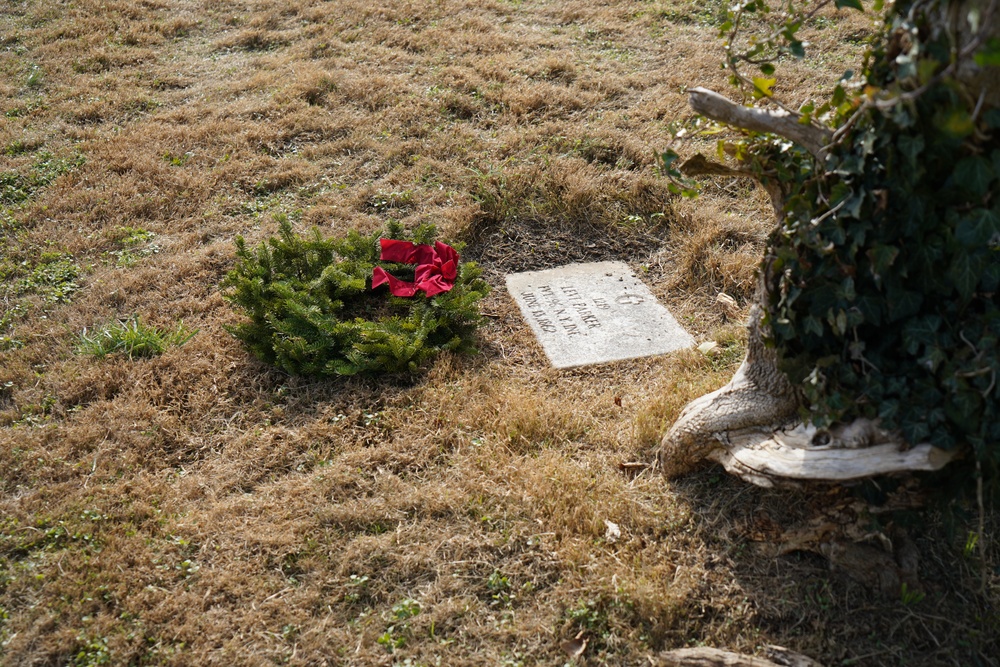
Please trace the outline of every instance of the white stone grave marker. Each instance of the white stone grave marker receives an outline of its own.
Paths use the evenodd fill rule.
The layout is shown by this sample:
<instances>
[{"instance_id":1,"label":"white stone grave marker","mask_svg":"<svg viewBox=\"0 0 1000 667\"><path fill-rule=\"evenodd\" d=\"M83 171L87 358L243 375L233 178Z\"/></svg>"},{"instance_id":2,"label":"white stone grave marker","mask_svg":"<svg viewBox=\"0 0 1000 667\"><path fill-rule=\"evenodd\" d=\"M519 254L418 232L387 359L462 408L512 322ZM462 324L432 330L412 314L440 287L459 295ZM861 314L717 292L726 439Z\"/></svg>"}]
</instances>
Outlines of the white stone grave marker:
<instances>
[{"instance_id":1,"label":"white stone grave marker","mask_svg":"<svg viewBox=\"0 0 1000 667\"><path fill-rule=\"evenodd\" d=\"M570 265L554 269L506 275L507 288L515 299L553 366L557 368L566 368L660 354L693 346L695 341L623 262L598 262Z\"/></svg>"}]
</instances>

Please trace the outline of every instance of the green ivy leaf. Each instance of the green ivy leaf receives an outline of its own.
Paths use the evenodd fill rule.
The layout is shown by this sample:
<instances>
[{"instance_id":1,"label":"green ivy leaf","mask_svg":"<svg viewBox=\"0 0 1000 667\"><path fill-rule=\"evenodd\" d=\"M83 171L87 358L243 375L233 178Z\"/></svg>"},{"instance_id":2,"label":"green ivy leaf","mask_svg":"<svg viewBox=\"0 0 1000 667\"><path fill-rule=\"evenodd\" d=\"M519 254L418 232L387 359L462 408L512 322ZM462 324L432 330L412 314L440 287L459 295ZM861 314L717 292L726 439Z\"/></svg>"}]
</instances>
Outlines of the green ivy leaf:
<instances>
[{"instance_id":1,"label":"green ivy leaf","mask_svg":"<svg viewBox=\"0 0 1000 667\"><path fill-rule=\"evenodd\" d=\"M845 102L846 98L846 92L842 85L837 85L834 89L833 93L831 97L831 101L834 107L838 107Z\"/></svg>"},{"instance_id":2,"label":"green ivy leaf","mask_svg":"<svg viewBox=\"0 0 1000 667\"><path fill-rule=\"evenodd\" d=\"M760 65L760 71L766 76L770 76L774 74L775 68L773 64L769 63L764 63Z\"/></svg>"},{"instance_id":3,"label":"green ivy leaf","mask_svg":"<svg viewBox=\"0 0 1000 667\"><path fill-rule=\"evenodd\" d=\"M917 62L917 78L921 85L928 83L940 69L940 63L933 59L924 59Z\"/></svg>"},{"instance_id":4,"label":"green ivy leaf","mask_svg":"<svg viewBox=\"0 0 1000 667\"><path fill-rule=\"evenodd\" d=\"M946 411L953 422L961 428L977 423L982 410L982 398L978 391L962 388L966 390L959 390L945 406Z\"/></svg>"},{"instance_id":5,"label":"green ivy leaf","mask_svg":"<svg viewBox=\"0 0 1000 667\"><path fill-rule=\"evenodd\" d=\"M908 162L911 168L916 166L919 155L924 151L925 143L923 136L919 135L914 136L903 134L897 139L897 146Z\"/></svg>"},{"instance_id":6,"label":"green ivy leaf","mask_svg":"<svg viewBox=\"0 0 1000 667\"><path fill-rule=\"evenodd\" d=\"M981 209L976 210L959 220L955 230L955 239L966 246L975 247L984 245L996 234L1000 234L1000 211L993 209Z\"/></svg>"},{"instance_id":7,"label":"green ivy leaf","mask_svg":"<svg viewBox=\"0 0 1000 667\"><path fill-rule=\"evenodd\" d=\"M919 309L923 301L923 296L921 293L898 288L887 290L886 298L890 321L897 321L915 314Z\"/></svg>"},{"instance_id":8,"label":"green ivy leaf","mask_svg":"<svg viewBox=\"0 0 1000 667\"><path fill-rule=\"evenodd\" d=\"M900 404L898 400L889 400L883 399L878 406L878 417L884 422L894 424L900 409Z\"/></svg>"},{"instance_id":9,"label":"green ivy leaf","mask_svg":"<svg viewBox=\"0 0 1000 667\"><path fill-rule=\"evenodd\" d=\"M846 8L850 8L858 10L863 12L864 10L862 3L858 0L835 0L835 7L839 9Z\"/></svg>"},{"instance_id":10,"label":"green ivy leaf","mask_svg":"<svg viewBox=\"0 0 1000 667\"><path fill-rule=\"evenodd\" d=\"M872 272L877 276L883 275L892 265L898 256L900 252L899 248L892 246L877 244L867 251L867 255L872 265Z\"/></svg>"},{"instance_id":11,"label":"green ivy leaf","mask_svg":"<svg viewBox=\"0 0 1000 667\"><path fill-rule=\"evenodd\" d=\"M673 163L681 157L674 151L669 148L660 155L661 162L664 169L665 170L669 171Z\"/></svg>"},{"instance_id":12,"label":"green ivy leaf","mask_svg":"<svg viewBox=\"0 0 1000 667\"><path fill-rule=\"evenodd\" d=\"M996 292L1000 287L1000 262L994 261L988 263L982 274L980 282L982 289L987 292Z\"/></svg>"},{"instance_id":13,"label":"green ivy leaf","mask_svg":"<svg viewBox=\"0 0 1000 667\"><path fill-rule=\"evenodd\" d=\"M855 306L863 317L865 322L872 325L877 326L881 325L883 316L884 303L882 299L870 294L862 294L855 300Z\"/></svg>"},{"instance_id":14,"label":"green ivy leaf","mask_svg":"<svg viewBox=\"0 0 1000 667\"><path fill-rule=\"evenodd\" d=\"M858 193L845 200L841 213L842 217L847 217L859 219L861 214L861 208L864 202L864 197L863 193Z\"/></svg>"},{"instance_id":15,"label":"green ivy leaf","mask_svg":"<svg viewBox=\"0 0 1000 667\"><path fill-rule=\"evenodd\" d=\"M996 176L989 160L981 156L970 156L959 161L954 170L953 179L957 185L968 192L975 198L980 198L987 192L989 185Z\"/></svg>"},{"instance_id":16,"label":"green ivy leaf","mask_svg":"<svg viewBox=\"0 0 1000 667\"><path fill-rule=\"evenodd\" d=\"M926 352L917 362L926 367L932 372L936 372L941 365L948 361L949 357L939 346L933 345L928 348Z\"/></svg>"},{"instance_id":17,"label":"green ivy leaf","mask_svg":"<svg viewBox=\"0 0 1000 667\"><path fill-rule=\"evenodd\" d=\"M918 352L920 345L931 345L935 340L942 321L940 317L936 315L927 315L912 319L905 324L903 328L903 341L908 353L912 355Z\"/></svg>"},{"instance_id":18,"label":"green ivy leaf","mask_svg":"<svg viewBox=\"0 0 1000 667\"><path fill-rule=\"evenodd\" d=\"M953 108L946 110L942 110L935 114L934 121L935 125L944 133L956 139L962 139L969 135L974 131L975 127L974 123L968 110L961 108ZM904 105L900 105L901 110Z\"/></svg>"},{"instance_id":19,"label":"green ivy leaf","mask_svg":"<svg viewBox=\"0 0 1000 667\"><path fill-rule=\"evenodd\" d=\"M839 309L835 312L831 309L828 313L827 320L835 334L842 336L846 333L848 325L847 316L845 310Z\"/></svg>"},{"instance_id":20,"label":"green ivy leaf","mask_svg":"<svg viewBox=\"0 0 1000 667\"><path fill-rule=\"evenodd\" d=\"M856 296L855 284L853 278L847 276L835 290L837 298L848 302L852 302L855 300Z\"/></svg>"},{"instance_id":21,"label":"green ivy leaf","mask_svg":"<svg viewBox=\"0 0 1000 667\"><path fill-rule=\"evenodd\" d=\"M948 276L952 281L959 292L963 299L968 299L974 291L979 278L978 264L975 260L976 258L970 253L956 253L948 270Z\"/></svg>"},{"instance_id":22,"label":"green ivy leaf","mask_svg":"<svg viewBox=\"0 0 1000 667\"><path fill-rule=\"evenodd\" d=\"M823 332L823 325L820 319L812 315L808 315L802 320L803 328L806 333L812 333L818 336L822 336Z\"/></svg>"},{"instance_id":23,"label":"green ivy leaf","mask_svg":"<svg viewBox=\"0 0 1000 667\"><path fill-rule=\"evenodd\" d=\"M915 443L922 443L930 436L930 429L926 423L911 416L901 421L901 428L904 437L908 442Z\"/></svg>"}]
</instances>

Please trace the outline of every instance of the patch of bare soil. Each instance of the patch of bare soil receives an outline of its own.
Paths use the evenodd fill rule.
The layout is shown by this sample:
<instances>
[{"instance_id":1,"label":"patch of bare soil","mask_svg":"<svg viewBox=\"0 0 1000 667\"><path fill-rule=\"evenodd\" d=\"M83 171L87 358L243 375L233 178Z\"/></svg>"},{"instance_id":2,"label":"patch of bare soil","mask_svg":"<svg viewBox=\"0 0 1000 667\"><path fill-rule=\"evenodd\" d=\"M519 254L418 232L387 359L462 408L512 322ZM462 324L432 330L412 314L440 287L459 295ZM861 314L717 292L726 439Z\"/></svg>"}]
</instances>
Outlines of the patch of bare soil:
<instances>
[{"instance_id":1,"label":"patch of bare soil","mask_svg":"<svg viewBox=\"0 0 1000 667\"><path fill-rule=\"evenodd\" d=\"M654 154L668 144L670 122L688 116L683 86L725 87L715 37L721 4L680 0L443 0L423 3L304 0L14 0L0 8L0 658L3 665L646 665L665 649L704 644L753 654L766 644L786 645L829 665L990 665L999 654L997 575L973 543L977 517L960 504L940 513L860 504L843 488L791 493L753 489L710 470L670 484L646 465L659 436L688 400L726 383L741 359L742 327L714 302L724 290L745 310L772 213L759 189L733 180L707 183L701 200L677 201L654 170ZM225 330L237 318L219 293L219 281L233 265L237 234L254 244L277 231L276 215L329 235L378 229L391 217L411 228L429 221L483 265L492 284L477 357L443 356L412 382L355 379L323 382L286 376L255 361ZM711 358L690 352L565 371L552 370L503 287L503 273L596 258L626 260L700 340L718 339L725 353ZM869 23L858 15L829 11L809 36L818 58L788 64L780 84L807 97L854 66ZM902 527L920 556L914 587L888 595L821 555L841 532L861 537L872 558L907 573L890 547ZM151 358L84 355L80 334L135 317L163 331L198 330L190 341Z\"/></svg>"}]
</instances>

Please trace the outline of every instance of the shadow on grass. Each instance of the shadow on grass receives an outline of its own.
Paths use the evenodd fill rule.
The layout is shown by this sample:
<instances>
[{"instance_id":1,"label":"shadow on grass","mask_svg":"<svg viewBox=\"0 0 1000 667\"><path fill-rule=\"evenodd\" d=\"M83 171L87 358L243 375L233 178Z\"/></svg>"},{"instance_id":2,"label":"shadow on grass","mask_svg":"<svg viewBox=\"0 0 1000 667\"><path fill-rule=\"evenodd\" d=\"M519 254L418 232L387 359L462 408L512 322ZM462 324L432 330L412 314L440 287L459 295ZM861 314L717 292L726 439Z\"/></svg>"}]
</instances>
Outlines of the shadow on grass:
<instances>
[{"instance_id":1,"label":"shadow on grass","mask_svg":"<svg viewBox=\"0 0 1000 667\"><path fill-rule=\"evenodd\" d=\"M897 487L897 480L878 480L853 486L817 485L799 490L764 489L752 486L713 466L671 484L672 490L691 506L701 538L746 596L754 626L745 629L762 643L790 647L826 665L995 665L1000 651L1000 617L996 592L982 592L978 555L962 549L967 537L976 530L976 507L891 509L892 495L882 490ZM830 521L854 521L854 526L865 529L875 544L895 526L904 528L919 554L918 586L888 593L881 592L848 567L834 565L820 554L817 542L795 549L787 543L796 530ZM846 525L823 526L829 531L822 539L834 539L852 526Z\"/></svg>"}]
</instances>

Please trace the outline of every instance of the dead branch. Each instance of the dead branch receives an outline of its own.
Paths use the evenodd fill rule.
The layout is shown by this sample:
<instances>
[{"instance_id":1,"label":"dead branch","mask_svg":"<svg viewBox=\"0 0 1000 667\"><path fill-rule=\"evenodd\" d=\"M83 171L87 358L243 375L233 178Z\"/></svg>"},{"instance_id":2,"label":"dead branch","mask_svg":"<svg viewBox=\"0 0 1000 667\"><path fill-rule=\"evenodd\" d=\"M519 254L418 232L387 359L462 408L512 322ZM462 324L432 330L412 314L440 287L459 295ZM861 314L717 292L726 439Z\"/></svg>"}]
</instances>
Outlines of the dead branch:
<instances>
[{"instance_id":1,"label":"dead branch","mask_svg":"<svg viewBox=\"0 0 1000 667\"><path fill-rule=\"evenodd\" d=\"M820 664L807 657L777 646L769 646L766 650L769 659L743 655L724 650L706 647L698 647L678 649L661 653L655 663L659 667L821 667Z\"/></svg>"},{"instance_id":2,"label":"dead branch","mask_svg":"<svg viewBox=\"0 0 1000 667\"><path fill-rule=\"evenodd\" d=\"M709 118L731 126L758 132L772 133L790 140L806 149L821 161L825 161L827 153L825 148L831 141L832 133L828 130L800 122L800 116L783 110L770 110L751 108L734 103L716 92L700 87L689 89L689 103L694 111Z\"/></svg>"},{"instance_id":3,"label":"dead branch","mask_svg":"<svg viewBox=\"0 0 1000 667\"><path fill-rule=\"evenodd\" d=\"M813 481L845 481L904 471L930 471L940 469L955 457L955 451L947 451L925 444L909 447L891 435L876 428L869 431L870 442L854 441L842 435L827 434L813 426L798 424L793 428L770 432L751 429L720 434L720 446L706 456L724 466L728 472L760 486L770 487L778 483ZM843 429L848 430L867 420L859 420ZM816 444L824 441L824 435L829 439L829 444Z\"/></svg>"},{"instance_id":4,"label":"dead branch","mask_svg":"<svg viewBox=\"0 0 1000 667\"><path fill-rule=\"evenodd\" d=\"M698 153L685 161L680 165L679 169L684 175L688 177L709 175L714 176L749 177L755 177L754 173L748 170L731 168L723 164L712 161L704 157L702 154Z\"/></svg>"},{"instance_id":5,"label":"dead branch","mask_svg":"<svg viewBox=\"0 0 1000 667\"><path fill-rule=\"evenodd\" d=\"M779 184L774 179L761 178L750 170L746 169L733 168L710 160L698 153L681 164L679 170L687 177L702 176L746 177L755 179L768 192L777 220L783 215L784 196Z\"/></svg>"}]
</instances>

